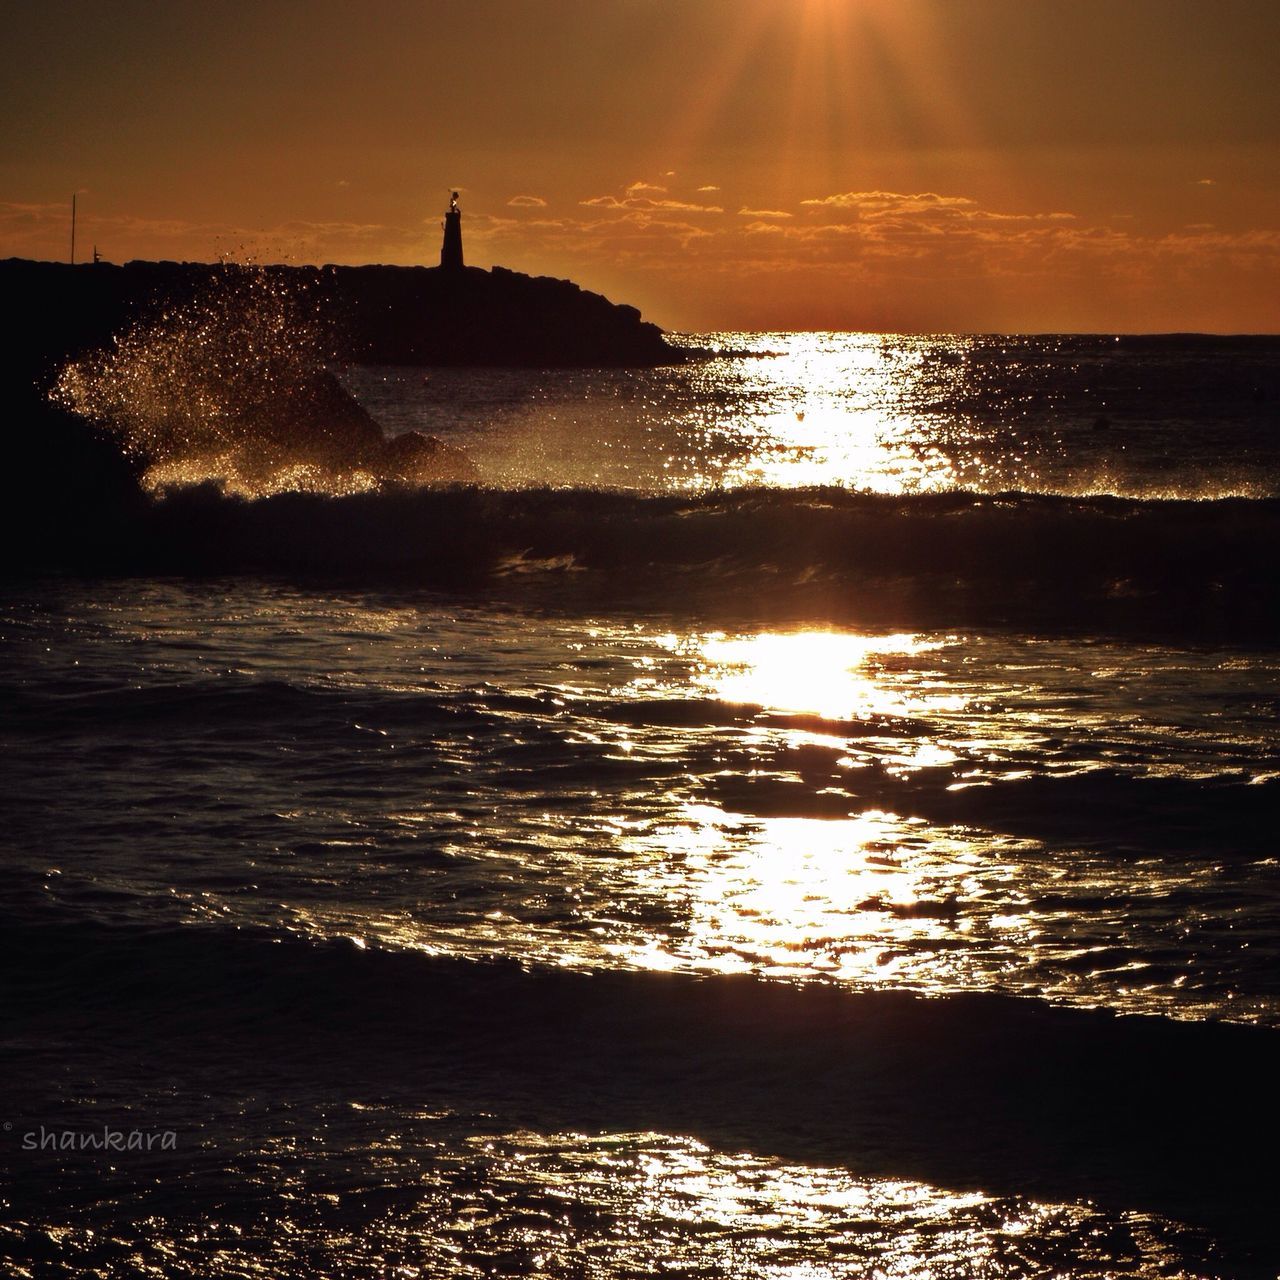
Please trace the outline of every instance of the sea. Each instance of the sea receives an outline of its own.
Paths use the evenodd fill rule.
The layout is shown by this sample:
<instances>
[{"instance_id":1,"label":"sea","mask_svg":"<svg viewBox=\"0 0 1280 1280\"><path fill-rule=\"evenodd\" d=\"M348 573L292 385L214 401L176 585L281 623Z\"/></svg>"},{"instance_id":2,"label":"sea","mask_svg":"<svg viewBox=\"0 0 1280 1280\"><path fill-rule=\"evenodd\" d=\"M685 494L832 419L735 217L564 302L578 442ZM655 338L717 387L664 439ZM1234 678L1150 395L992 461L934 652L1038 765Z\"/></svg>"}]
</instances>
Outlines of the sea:
<instances>
[{"instance_id":1,"label":"sea","mask_svg":"<svg viewBox=\"0 0 1280 1280\"><path fill-rule=\"evenodd\" d=\"M418 430L465 452L480 483L422 491L222 492L215 468L152 496L160 560L12 574L0 585L1 925L0 1266L12 1277L911 1277L1272 1277L1280 1267L1275 1171L1280 1040L1280 593L1280 339L1202 336L908 336L838 333L675 334L684 361L647 369L339 368L340 381L389 434Z\"/></svg>"}]
</instances>

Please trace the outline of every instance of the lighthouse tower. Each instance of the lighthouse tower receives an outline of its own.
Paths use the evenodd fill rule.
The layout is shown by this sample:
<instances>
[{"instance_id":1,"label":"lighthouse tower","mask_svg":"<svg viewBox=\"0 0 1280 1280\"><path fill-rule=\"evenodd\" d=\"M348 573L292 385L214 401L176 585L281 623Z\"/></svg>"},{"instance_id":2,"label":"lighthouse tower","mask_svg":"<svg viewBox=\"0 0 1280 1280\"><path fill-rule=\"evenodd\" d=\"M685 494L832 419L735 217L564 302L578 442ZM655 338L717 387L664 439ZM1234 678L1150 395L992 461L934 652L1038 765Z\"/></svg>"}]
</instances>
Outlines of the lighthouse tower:
<instances>
[{"instance_id":1,"label":"lighthouse tower","mask_svg":"<svg viewBox=\"0 0 1280 1280\"><path fill-rule=\"evenodd\" d=\"M440 265L442 269L453 271L461 271L464 265L463 259L461 225L461 213L458 207L458 192L454 191L452 195L449 208L445 216L443 240Z\"/></svg>"}]
</instances>

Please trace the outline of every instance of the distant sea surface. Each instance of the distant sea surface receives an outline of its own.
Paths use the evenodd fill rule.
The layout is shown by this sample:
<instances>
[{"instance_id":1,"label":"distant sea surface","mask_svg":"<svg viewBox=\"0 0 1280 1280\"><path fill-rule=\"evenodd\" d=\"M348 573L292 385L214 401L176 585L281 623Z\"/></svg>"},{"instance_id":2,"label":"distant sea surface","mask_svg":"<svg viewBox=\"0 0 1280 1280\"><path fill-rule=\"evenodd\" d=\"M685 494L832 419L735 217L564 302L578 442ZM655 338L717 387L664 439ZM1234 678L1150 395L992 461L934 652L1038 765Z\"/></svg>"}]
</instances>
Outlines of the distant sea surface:
<instances>
[{"instance_id":1,"label":"distant sea surface","mask_svg":"<svg viewBox=\"0 0 1280 1280\"><path fill-rule=\"evenodd\" d=\"M346 369L343 382L386 430L434 433L468 453L484 480L469 497L361 495L351 537L412 500L457 544L502 541L489 572L449 586L347 561L343 573L49 575L5 583L0 600L5 1098L0 1150L0 1253L18 1275L831 1276L1274 1275L1280 1254L1260 1214L1272 1195L1280 1005L1280 660L1273 607L1280 510L1280 338L913 336L776 333L680 336L711 356L654 370ZM353 499L312 499L326 538Z\"/></svg>"}]
</instances>

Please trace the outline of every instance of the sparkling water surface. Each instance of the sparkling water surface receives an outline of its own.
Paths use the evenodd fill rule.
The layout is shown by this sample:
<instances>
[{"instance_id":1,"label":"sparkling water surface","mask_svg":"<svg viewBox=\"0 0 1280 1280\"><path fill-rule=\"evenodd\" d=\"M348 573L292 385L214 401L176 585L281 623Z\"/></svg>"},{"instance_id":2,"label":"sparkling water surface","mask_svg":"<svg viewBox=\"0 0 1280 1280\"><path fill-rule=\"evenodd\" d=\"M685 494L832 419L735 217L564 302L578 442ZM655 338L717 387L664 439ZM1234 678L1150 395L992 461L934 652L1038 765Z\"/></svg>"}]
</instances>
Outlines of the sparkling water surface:
<instances>
[{"instance_id":1,"label":"sparkling water surface","mask_svg":"<svg viewBox=\"0 0 1280 1280\"><path fill-rule=\"evenodd\" d=\"M12 929L190 961L171 939L276 939L282 967L326 946L467 966L506 961L528 973L694 975L711 984L746 975L802 991L918 993L942 1004L973 992L1193 1024L1275 1028L1280 1016L1274 804L1280 664L1267 638L1216 644L1178 633L1021 622L1016 598L983 623L924 625L886 605L884 626L848 626L837 598L776 603L738 578L688 598L629 597L625 579L600 587L572 561L516 557L476 589L238 577L47 578L8 585L0 605L5 921ZM118 1017L56 985L33 1022L11 1023L4 1044L24 1065L8 1102L0 1253L27 1275L1037 1276L1266 1274L1214 1233L1140 1206L885 1174L862 1160L754 1149L747 1119L718 1140L639 1123L579 1124L573 1096L503 1106L460 1067L424 1097L413 1062L366 1057L355 1039L336 1062L245 1052L285 1012L249 988L224 1026L226 997L187 1011L189 1041L148 1030L128 989ZM468 452L491 488L591 489L608 536L626 538L605 497L827 486L906 496L956 489L1051 494L1265 500L1279 493L1277 345L1240 339L986 338L734 333L681 339L722 355L661 370L348 369L342 378L387 430L433 432ZM21 1151L24 1133L106 1125L178 1130L177 1156ZM494 1026L494 1054L518 1063L523 1049Z\"/></svg>"},{"instance_id":2,"label":"sparkling water surface","mask_svg":"<svg viewBox=\"0 0 1280 1280\"><path fill-rule=\"evenodd\" d=\"M677 335L673 343L732 354L651 370L409 369L362 367L345 372L346 383L389 431L418 430L437 434L468 449L488 483L606 486L651 492L700 490L710 487L835 485L872 492L913 493L952 489L1157 497L1275 496L1279 491L1280 351L1272 340L1045 336L1030 338L809 333Z\"/></svg>"},{"instance_id":3,"label":"sparkling water surface","mask_svg":"<svg viewBox=\"0 0 1280 1280\"><path fill-rule=\"evenodd\" d=\"M500 954L534 962L750 973L932 991L995 989L1181 1016L1277 1020L1277 957L1267 906L1276 900L1278 862L1260 834L1232 816L1274 778L1274 715L1280 684L1274 654L985 632L858 635L824 629L728 630L666 619L576 617L421 597L410 601L246 583L141 582L53 587L3 617L9 688L21 711L10 737L10 774L24 805L9 819L16 883L50 909L111 919L215 919L462 955ZM76 760L74 775L47 767L52 757Z\"/></svg>"}]
</instances>

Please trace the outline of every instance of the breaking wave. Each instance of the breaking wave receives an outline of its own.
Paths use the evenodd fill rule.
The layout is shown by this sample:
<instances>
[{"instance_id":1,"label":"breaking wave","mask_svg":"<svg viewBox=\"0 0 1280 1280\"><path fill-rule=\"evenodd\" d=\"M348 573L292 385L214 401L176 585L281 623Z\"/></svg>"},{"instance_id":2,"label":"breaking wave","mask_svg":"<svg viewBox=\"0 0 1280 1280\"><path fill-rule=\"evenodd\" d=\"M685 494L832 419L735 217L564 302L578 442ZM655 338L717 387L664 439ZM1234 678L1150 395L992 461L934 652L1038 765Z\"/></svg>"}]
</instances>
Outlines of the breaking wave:
<instances>
[{"instance_id":1,"label":"breaking wave","mask_svg":"<svg viewBox=\"0 0 1280 1280\"><path fill-rule=\"evenodd\" d=\"M53 403L103 427L142 469L142 485L153 493L210 482L226 493L249 498L294 491L342 494L370 491L389 484L417 484L474 478L475 472L461 452L432 437L410 432L391 440L326 369L325 329L316 302L295 282L260 270L231 265L211 275L208 289L152 318L137 321L108 347L67 363L50 392Z\"/></svg>"},{"instance_id":2,"label":"breaking wave","mask_svg":"<svg viewBox=\"0 0 1280 1280\"><path fill-rule=\"evenodd\" d=\"M842 490L743 490L692 496L645 496L598 490L501 490L461 486L333 496L289 492L246 503L208 485L176 491L163 500L111 510L67 543L20 548L30 567L42 552L76 568L132 572L302 573L309 576L420 584L485 582L591 594L604 606L660 607L677 588L688 606L855 622L957 625L985 621L1156 629L1224 634L1275 634L1280 602L1271 549L1280 534L1280 499L1146 500L958 492L901 496L860 494Z\"/></svg>"}]
</instances>

